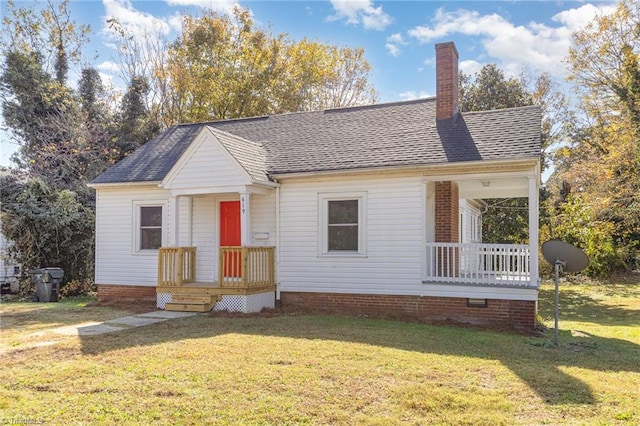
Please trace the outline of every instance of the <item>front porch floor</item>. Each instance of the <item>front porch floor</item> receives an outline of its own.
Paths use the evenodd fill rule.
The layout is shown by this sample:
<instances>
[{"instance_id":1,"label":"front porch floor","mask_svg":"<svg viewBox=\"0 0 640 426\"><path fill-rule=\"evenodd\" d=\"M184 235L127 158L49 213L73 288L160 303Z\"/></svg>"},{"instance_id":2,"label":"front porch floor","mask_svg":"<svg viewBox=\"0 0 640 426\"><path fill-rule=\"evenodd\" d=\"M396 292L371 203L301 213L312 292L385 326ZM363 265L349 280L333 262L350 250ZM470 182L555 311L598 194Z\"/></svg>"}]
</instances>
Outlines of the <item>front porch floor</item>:
<instances>
[{"instance_id":1,"label":"front porch floor","mask_svg":"<svg viewBox=\"0 0 640 426\"><path fill-rule=\"evenodd\" d=\"M194 294L203 294L215 296L230 295L247 295L277 290L275 285L255 286L242 288L238 287L220 287L219 283L215 282L193 282L179 286L158 286L156 292L159 293Z\"/></svg>"}]
</instances>

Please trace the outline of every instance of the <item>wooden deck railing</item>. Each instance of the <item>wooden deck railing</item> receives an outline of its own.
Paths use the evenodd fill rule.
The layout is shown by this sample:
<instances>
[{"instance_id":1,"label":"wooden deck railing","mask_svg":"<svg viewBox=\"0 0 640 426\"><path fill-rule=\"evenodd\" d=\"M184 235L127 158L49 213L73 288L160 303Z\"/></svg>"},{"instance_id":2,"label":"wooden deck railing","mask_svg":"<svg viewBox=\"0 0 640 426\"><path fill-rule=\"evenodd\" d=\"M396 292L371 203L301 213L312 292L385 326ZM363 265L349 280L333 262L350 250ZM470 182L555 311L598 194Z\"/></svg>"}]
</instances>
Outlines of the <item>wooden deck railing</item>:
<instances>
[{"instance_id":1,"label":"wooden deck railing","mask_svg":"<svg viewBox=\"0 0 640 426\"><path fill-rule=\"evenodd\" d=\"M195 282L196 247L163 247L158 250L158 286L181 286L185 283Z\"/></svg>"},{"instance_id":2,"label":"wooden deck railing","mask_svg":"<svg viewBox=\"0 0 640 426\"><path fill-rule=\"evenodd\" d=\"M248 288L270 286L275 285L275 279L274 272L275 268L274 255L274 247L229 246L224 247L220 247L219 270L219 279L220 287L233 288Z\"/></svg>"},{"instance_id":3,"label":"wooden deck railing","mask_svg":"<svg viewBox=\"0 0 640 426\"><path fill-rule=\"evenodd\" d=\"M524 287L535 286L538 284L531 282L529 246L525 245L504 244L428 243L426 252L427 274L426 281L457 284L480 284Z\"/></svg>"}]
</instances>

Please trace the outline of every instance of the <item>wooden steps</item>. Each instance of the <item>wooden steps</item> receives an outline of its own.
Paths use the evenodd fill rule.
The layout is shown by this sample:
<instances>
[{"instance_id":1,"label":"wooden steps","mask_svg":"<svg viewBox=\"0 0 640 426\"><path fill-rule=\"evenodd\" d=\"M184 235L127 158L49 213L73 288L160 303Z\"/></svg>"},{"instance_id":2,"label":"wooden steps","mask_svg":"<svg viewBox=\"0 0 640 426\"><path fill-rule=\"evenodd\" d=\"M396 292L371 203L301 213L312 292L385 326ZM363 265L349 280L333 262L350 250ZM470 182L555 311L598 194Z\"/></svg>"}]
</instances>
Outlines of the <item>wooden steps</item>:
<instances>
[{"instance_id":1,"label":"wooden steps","mask_svg":"<svg viewBox=\"0 0 640 426\"><path fill-rule=\"evenodd\" d=\"M208 312L213 308L216 303L222 297L218 295L200 294L182 294L178 293L176 294L172 294L172 302L165 304L165 310L168 311L195 312Z\"/></svg>"}]
</instances>

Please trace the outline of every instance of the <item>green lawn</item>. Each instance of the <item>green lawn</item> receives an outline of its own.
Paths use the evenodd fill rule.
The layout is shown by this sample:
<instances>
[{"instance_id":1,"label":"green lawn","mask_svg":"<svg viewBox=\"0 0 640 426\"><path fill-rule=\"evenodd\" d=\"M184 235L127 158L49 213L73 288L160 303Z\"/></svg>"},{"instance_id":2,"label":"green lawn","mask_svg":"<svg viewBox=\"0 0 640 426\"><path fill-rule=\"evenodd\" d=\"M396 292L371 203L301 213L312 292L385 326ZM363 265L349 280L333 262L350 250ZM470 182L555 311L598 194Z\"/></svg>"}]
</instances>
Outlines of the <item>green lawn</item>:
<instances>
[{"instance_id":1,"label":"green lawn","mask_svg":"<svg viewBox=\"0 0 640 426\"><path fill-rule=\"evenodd\" d=\"M70 302L55 304L6 303L0 306L2 325L2 367L0 371L0 423L35 421L52 424L337 424L640 424L640 283L597 285L562 285L560 347L552 346L552 330L539 337L391 321L335 316L191 317L105 335L80 338L57 336L55 345L37 347L38 341L52 341L48 328L76 321L114 318L127 313ZM548 284L541 290L540 313L548 326L553 326L553 286Z\"/></svg>"}]
</instances>

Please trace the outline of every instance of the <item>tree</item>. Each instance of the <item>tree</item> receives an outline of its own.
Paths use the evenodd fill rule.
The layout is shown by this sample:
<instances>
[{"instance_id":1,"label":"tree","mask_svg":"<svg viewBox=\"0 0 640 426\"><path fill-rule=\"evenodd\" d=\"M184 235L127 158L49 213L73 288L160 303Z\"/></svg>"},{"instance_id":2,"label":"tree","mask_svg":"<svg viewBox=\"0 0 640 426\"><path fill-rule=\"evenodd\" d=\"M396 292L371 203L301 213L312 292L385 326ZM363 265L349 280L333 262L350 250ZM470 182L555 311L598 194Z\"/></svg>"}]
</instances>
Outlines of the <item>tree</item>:
<instances>
[{"instance_id":1,"label":"tree","mask_svg":"<svg viewBox=\"0 0 640 426\"><path fill-rule=\"evenodd\" d=\"M29 54L37 53L42 56L41 60L45 73L53 72L58 83L65 85L70 61L74 63L79 63L83 46L88 42L88 36L91 28L87 25L79 25L71 19L71 15L68 8L69 0L62 0L58 1L48 0L45 7L16 8L13 0L8 0L6 9L7 13L3 20L3 26L6 31L2 31L2 49Z\"/></svg>"},{"instance_id":2,"label":"tree","mask_svg":"<svg viewBox=\"0 0 640 426\"><path fill-rule=\"evenodd\" d=\"M627 114L637 130L640 125L640 71L638 47L640 43L640 4L627 0L622 0L618 4L614 12L609 15L598 16L584 28L573 34L573 46L569 52L570 79L581 89L583 106L589 115L596 116L601 114L621 112Z\"/></svg>"},{"instance_id":3,"label":"tree","mask_svg":"<svg viewBox=\"0 0 640 426\"><path fill-rule=\"evenodd\" d=\"M13 244L11 249L16 257L25 267L54 266L62 267L65 271L65 276L69 278L87 278L93 276L93 262L87 260L93 256L93 239L86 236L92 236L95 218L93 210L85 206L75 192L68 190L57 191L38 178L28 178L25 174L15 171L11 174L6 173L0 174L0 185L3 189L2 194L2 232Z\"/></svg>"},{"instance_id":4,"label":"tree","mask_svg":"<svg viewBox=\"0 0 640 426\"><path fill-rule=\"evenodd\" d=\"M82 111L85 114L88 121L96 123L105 121L108 112L108 108L104 101L106 96L104 87L98 71L94 68L86 68L81 71L81 77L78 84L78 93Z\"/></svg>"},{"instance_id":5,"label":"tree","mask_svg":"<svg viewBox=\"0 0 640 426\"><path fill-rule=\"evenodd\" d=\"M72 157L78 153L75 141L80 130L79 123L83 122L77 100L72 90L66 84L66 77L70 61L78 64L83 45L87 42L89 27L77 24L71 20L67 0L59 2L49 1L44 8L16 8L12 1L8 2L7 13L3 23L2 51L4 60L0 83L0 93L4 120L20 144L20 150L14 158L18 166L43 179L55 188L74 189L78 179L82 179L75 165L79 160Z\"/></svg>"},{"instance_id":6,"label":"tree","mask_svg":"<svg viewBox=\"0 0 640 426\"><path fill-rule=\"evenodd\" d=\"M163 47L150 32L141 41L115 20L110 21L121 56L122 65L129 81L133 78L144 78L149 86L147 107L163 127L182 122L195 122L344 106L375 102L376 94L368 80L371 69L361 48L338 47L305 39L293 42L286 34L273 35L269 31L256 26L249 12L236 7L231 14L219 14L211 10L200 16L183 16L182 31L177 39ZM133 59L138 53L144 56L147 67L136 66Z\"/></svg>"},{"instance_id":7,"label":"tree","mask_svg":"<svg viewBox=\"0 0 640 426\"><path fill-rule=\"evenodd\" d=\"M283 99L291 101L291 104L280 108L284 111L305 111L318 110L375 103L378 96L368 80L371 68L365 57L365 51L362 47L356 48L331 46L303 39L298 42L291 44L287 51L287 63L293 65L292 69L287 73L294 77L283 81L284 89L281 95Z\"/></svg>"},{"instance_id":8,"label":"tree","mask_svg":"<svg viewBox=\"0 0 640 426\"><path fill-rule=\"evenodd\" d=\"M108 18L107 22L113 39L113 43L118 53L121 79L131 87L132 82L143 80L146 84L146 90L141 99L152 122L169 126L172 122L164 122L162 118L171 116L172 105L171 88L165 65L168 61L167 56L169 43L159 27L146 28L142 34L129 30L115 18Z\"/></svg>"},{"instance_id":9,"label":"tree","mask_svg":"<svg viewBox=\"0 0 640 426\"><path fill-rule=\"evenodd\" d=\"M594 211L589 227L600 227L603 232L610 232L617 256L627 268L640 268L640 149L640 51L640 3L622 0L611 15L597 16L591 23L573 35L574 46L570 50L568 59L571 80L575 83L581 95L582 120L577 127L570 144L559 149L556 156L558 166L554 178L557 187L563 185L572 188L571 196L590 206ZM564 211L564 203L557 203L559 215Z\"/></svg>"},{"instance_id":10,"label":"tree","mask_svg":"<svg viewBox=\"0 0 640 426\"><path fill-rule=\"evenodd\" d=\"M46 179L61 186L66 186L70 183L65 181L66 172L59 169L60 164L55 156L56 152L65 146L78 122L77 111L70 91L44 71L40 54L9 51L5 53L4 69L0 78L3 116L6 123L20 143L20 149L15 159L19 166L41 176L46 176Z\"/></svg>"},{"instance_id":11,"label":"tree","mask_svg":"<svg viewBox=\"0 0 640 426\"><path fill-rule=\"evenodd\" d=\"M91 277L93 268L93 247L94 195L85 184L106 168L109 138L107 126L109 112L105 104L101 81L96 71L91 69L83 70L77 93L67 85L67 74L70 61L78 64L88 28L76 25L71 19L67 9L68 1L56 2L50 1L41 11L34 8L16 8L12 2L8 3L7 15L2 24L2 68L0 76L0 96L4 121L21 147L14 157L15 168L8 174L1 175L3 232L13 241L17 259L27 268L42 266L59 266L64 267L67 279Z\"/></svg>"},{"instance_id":12,"label":"tree","mask_svg":"<svg viewBox=\"0 0 640 426\"><path fill-rule=\"evenodd\" d=\"M144 77L133 77L127 91L122 99L118 116L118 127L116 131L116 147L113 151L113 155L111 159L114 163L118 161L151 139L159 131L159 125L154 121L145 105L144 100L149 88Z\"/></svg>"},{"instance_id":13,"label":"tree","mask_svg":"<svg viewBox=\"0 0 640 426\"><path fill-rule=\"evenodd\" d=\"M557 238L582 248L589 258L589 265L584 273L592 276L603 277L615 266L619 263L619 258L616 252L615 243L612 236L613 226L610 222L598 220L594 207L580 197L566 194L566 198L548 215L549 219L541 228L540 235L542 240ZM547 203L544 207L551 208L551 203Z\"/></svg>"},{"instance_id":14,"label":"tree","mask_svg":"<svg viewBox=\"0 0 640 426\"><path fill-rule=\"evenodd\" d=\"M462 72L460 78L460 105L463 111L483 111L496 109L518 107L532 104L532 95L527 90L523 81L512 78L506 79L502 70L498 68L496 64L487 64L482 67L473 80Z\"/></svg>"}]
</instances>

